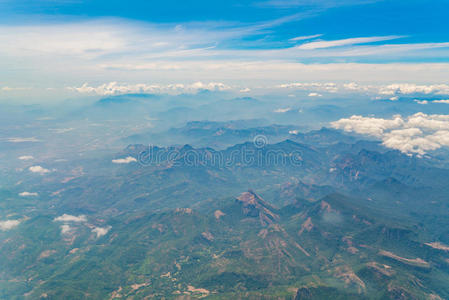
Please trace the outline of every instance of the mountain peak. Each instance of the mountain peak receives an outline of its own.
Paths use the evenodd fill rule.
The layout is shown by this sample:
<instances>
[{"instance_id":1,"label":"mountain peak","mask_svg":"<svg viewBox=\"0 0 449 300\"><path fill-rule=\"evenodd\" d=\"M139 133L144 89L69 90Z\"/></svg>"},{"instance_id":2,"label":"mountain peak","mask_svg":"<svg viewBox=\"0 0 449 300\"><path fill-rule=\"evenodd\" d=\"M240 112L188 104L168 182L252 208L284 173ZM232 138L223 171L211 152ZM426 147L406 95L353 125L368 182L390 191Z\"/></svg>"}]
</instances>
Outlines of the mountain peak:
<instances>
[{"instance_id":1,"label":"mountain peak","mask_svg":"<svg viewBox=\"0 0 449 300\"><path fill-rule=\"evenodd\" d=\"M260 221L261 225L265 226L271 224L279 219L279 215L273 212L274 208L266 202L252 190L247 191L249 192L244 192L236 199L242 207L242 211L245 216L254 217L258 217Z\"/></svg>"}]
</instances>

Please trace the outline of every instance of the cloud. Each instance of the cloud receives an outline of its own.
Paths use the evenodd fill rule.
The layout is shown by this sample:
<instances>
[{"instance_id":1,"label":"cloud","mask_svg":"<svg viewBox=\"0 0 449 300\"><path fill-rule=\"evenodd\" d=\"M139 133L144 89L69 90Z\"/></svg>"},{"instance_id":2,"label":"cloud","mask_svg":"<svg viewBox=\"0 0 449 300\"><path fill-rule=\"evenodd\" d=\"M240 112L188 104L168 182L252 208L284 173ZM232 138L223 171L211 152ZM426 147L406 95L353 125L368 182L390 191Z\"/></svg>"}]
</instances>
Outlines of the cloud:
<instances>
[{"instance_id":1,"label":"cloud","mask_svg":"<svg viewBox=\"0 0 449 300\"><path fill-rule=\"evenodd\" d=\"M19 225L20 223L20 221L18 220L7 220L5 221L0 221L0 230L5 231L9 230Z\"/></svg>"},{"instance_id":2,"label":"cloud","mask_svg":"<svg viewBox=\"0 0 449 300\"><path fill-rule=\"evenodd\" d=\"M445 99L443 100L435 100L431 102L433 103L438 103L449 104L449 99Z\"/></svg>"},{"instance_id":3,"label":"cloud","mask_svg":"<svg viewBox=\"0 0 449 300\"><path fill-rule=\"evenodd\" d=\"M429 103L429 101L425 100L414 100L415 102L421 105L425 105Z\"/></svg>"},{"instance_id":4,"label":"cloud","mask_svg":"<svg viewBox=\"0 0 449 300\"><path fill-rule=\"evenodd\" d=\"M388 148L395 149L407 154L415 154L422 156L430 151L449 146L449 115L430 115L420 112L405 118L399 115L395 116L391 119L376 118L372 117L353 116L349 118L345 118L331 123L331 126L337 129L341 129L348 132L353 132L372 136L382 140L383 145Z\"/></svg>"},{"instance_id":5,"label":"cloud","mask_svg":"<svg viewBox=\"0 0 449 300\"><path fill-rule=\"evenodd\" d=\"M9 91L25 90L30 90L30 88L20 87L12 87L4 86L6 87L2 87L1 90L4 91L8 92Z\"/></svg>"},{"instance_id":6,"label":"cloud","mask_svg":"<svg viewBox=\"0 0 449 300\"><path fill-rule=\"evenodd\" d=\"M241 93L247 93L251 91L251 89L249 88L244 88L239 91Z\"/></svg>"},{"instance_id":7,"label":"cloud","mask_svg":"<svg viewBox=\"0 0 449 300\"><path fill-rule=\"evenodd\" d=\"M19 196L23 197L34 196L38 196L38 193L34 192L25 192L27 191L19 193Z\"/></svg>"},{"instance_id":8,"label":"cloud","mask_svg":"<svg viewBox=\"0 0 449 300\"><path fill-rule=\"evenodd\" d=\"M55 129L49 129L49 130L59 134L61 134L72 131L73 130L75 129L73 128L57 128Z\"/></svg>"},{"instance_id":9,"label":"cloud","mask_svg":"<svg viewBox=\"0 0 449 300\"><path fill-rule=\"evenodd\" d=\"M322 95L318 93L314 92L312 92L307 95L310 97L321 97Z\"/></svg>"},{"instance_id":10,"label":"cloud","mask_svg":"<svg viewBox=\"0 0 449 300\"><path fill-rule=\"evenodd\" d=\"M68 87L68 89L80 93L103 95L113 95L133 93L157 93L155 94L164 93L195 93L202 90L215 91L225 91L231 89L231 87L223 83L217 82L201 83L203 82L196 82L192 84L169 84L165 85L153 84L146 84L142 83L138 84L120 84L116 82L110 82L94 87L90 86L86 83L79 87Z\"/></svg>"},{"instance_id":11,"label":"cloud","mask_svg":"<svg viewBox=\"0 0 449 300\"><path fill-rule=\"evenodd\" d=\"M69 225L65 224L64 224L60 226L61 230L61 234L65 234L69 233L72 229Z\"/></svg>"},{"instance_id":12,"label":"cloud","mask_svg":"<svg viewBox=\"0 0 449 300\"><path fill-rule=\"evenodd\" d=\"M380 88L379 93L383 95L392 95L401 94L405 95L410 94L449 94L449 85L445 84L423 85L411 84L406 83L402 84L391 84Z\"/></svg>"},{"instance_id":13,"label":"cloud","mask_svg":"<svg viewBox=\"0 0 449 300\"><path fill-rule=\"evenodd\" d=\"M14 143L31 142L39 142L39 140L37 138L33 137L28 138L18 137L14 137L12 138L8 138L8 141Z\"/></svg>"},{"instance_id":14,"label":"cloud","mask_svg":"<svg viewBox=\"0 0 449 300\"><path fill-rule=\"evenodd\" d=\"M97 238L98 238L107 234L112 227L110 226L109 226L105 228L98 227L94 227L96 228L92 229L92 232L95 233Z\"/></svg>"},{"instance_id":15,"label":"cloud","mask_svg":"<svg viewBox=\"0 0 449 300\"><path fill-rule=\"evenodd\" d=\"M355 82L349 82L351 83L347 83L343 84L343 88L346 90L353 91L359 91L357 92L364 91L368 91L369 89L369 87L362 85L359 84Z\"/></svg>"},{"instance_id":16,"label":"cloud","mask_svg":"<svg viewBox=\"0 0 449 300\"><path fill-rule=\"evenodd\" d=\"M30 160L34 159L34 157L30 155L24 155L26 156L21 156L17 158L20 160Z\"/></svg>"},{"instance_id":17,"label":"cloud","mask_svg":"<svg viewBox=\"0 0 449 300\"><path fill-rule=\"evenodd\" d=\"M291 110L291 108L279 108L273 111L276 113L283 113L287 112Z\"/></svg>"},{"instance_id":18,"label":"cloud","mask_svg":"<svg viewBox=\"0 0 449 300\"><path fill-rule=\"evenodd\" d=\"M319 37L323 35L321 34L314 34L316 35L300 36L293 38L289 39L289 41L297 41L313 39Z\"/></svg>"},{"instance_id":19,"label":"cloud","mask_svg":"<svg viewBox=\"0 0 449 300\"><path fill-rule=\"evenodd\" d=\"M289 8L299 7L300 6L306 8L314 8L327 9L335 7L339 7L343 6L354 5L367 4L379 1L380 0L366 0L362 1L358 0L340 0L336 1L330 0L269 0L258 4L262 6L267 6L271 7L284 9Z\"/></svg>"},{"instance_id":20,"label":"cloud","mask_svg":"<svg viewBox=\"0 0 449 300\"><path fill-rule=\"evenodd\" d=\"M337 40L327 41L318 41L306 43L301 45L296 48L306 50L311 50L327 48L353 45L360 44L364 44L383 41L397 39L402 37L400 36L380 36L376 37L368 37L350 38Z\"/></svg>"},{"instance_id":21,"label":"cloud","mask_svg":"<svg viewBox=\"0 0 449 300\"><path fill-rule=\"evenodd\" d=\"M319 82L296 82L292 83L287 83L276 85L275 88L286 89L295 89L319 92L328 92L333 93L342 92L359 93L377 95L387 97L391 100L398 100L400 96L405 95L422 94L449 95L449 85L445 84L434 84L428 85L409 83L395 83L386 85L378 84L367 84L354 82L342 83L337 83L329 82L325 83ZM445 103L445 100L437 100L441 103Z\"/></svg>"},{"instance_id":22,"label":"cloud","mask_svg":"<svg viewBox=\"0 0 449 300\"><path fill-rule=\"evenodd\" d=\"M0 26L0 60L8 61L8 65L4 72L17 72L5 85L20 86L32 80L34 95L60 98L60 93L70 94L70 91L61 86L54 86L55 78L59 82L69 82L72 91L102 95L136 91L155 92L175 91L180 93L189 90L188 84L178 88L178 83L188 83L193 81L221 83L225 85L245 81L245 85L252 89L256 86L262 86L274 80L323 80L330 81L359 79L377 81L381 78L386 82L400 78L405 81L417 82L424 74L434 82L445 81L448 77L449 69L445 63L416 63L425 60L442 61L448 54L449 43L411 43L391 44L398 36L350 37L338 40L305 40L319 37L315 35L299 36L283 43L260 38L261 33L267 35L267 29L297 19L297 15L270 22L250 24L226 22L201 22L181 24L158 24L118 19L98 19L90 21L52 22L45 24L25 25L9 24ZM129 84L124 83L111 87L109 83L117 80L127 80ZM35 71L45 68L46 76L36 76ZM151 78L157 85L145 81L142 86L143 78ZM291 44L301 40L306 42L297 47ZM22 97L25 93L10 93ZM379 63L354 63L375 61ZM94 85L82 84L95 81ZM408 64L393 63L400 61ZM49 91L48 87L57 88Z\"/></svg>"},{"instance_id":23,"label":"cloud","mask_svg":"<svg viewBox=\"0 0 449 300\"><path fill-rule=\"evenodd\" d=\"M29 167L29 170L34 173L38 173L42 175L47 173L51 172L51 171L47 169L37 165L38 166L33 166Z\"/></svg>"},{"instance_id":24,"label":"cloud","mask_svg":"<svg viewBox=\"0 0 449 300\"><path fill-rule=\"evenodd\" d=\"M365 117L356 115L352 115L349 119L341 119L335 122L330 123L333 127L337 129L341 129L348 132L355 132L360 134L364 134L374 136L379 138L383 136L386 131L395 128L399 128L404 125L404 121L401 116L396 116L390 120L386 119Z\"/></svg>"},{"instance_id":25,"label":"cloud","mask_svg":"<svg viewBox=\"0 0 449 300\"><path fill-rule=\"evenodd\" d=\"M134 157L128 156L129 157L118 159L114 159L113 158L112 163L119 164L127 164L133 162L137 162L137 161Z\"/></svg>"},{"instance_id":26,"label":"cloud","mask_svg":"<svg viewBox=\"0 0 449 300\"><path fill-rule=\"evenodd\" d=\"M87 217L84 215L75 216L66 214L62 214L64 215L58 217L54 219L54 221L63 222L79 222L77 223L83 222L87 222Z\"/></svg>"},{"instance_id":27,"label":"cloud","mask_svg":"<svg viewBox=\"0 0 449 300\"><path fill-rule=\"evenodd\" d=\"M338 85L335 83L329 82L325 83L317 82L295 82L293 83L287 83L281 84L276 86L276 88L287 89L294 89L311 91L323 91L327 92L334 93L338 91Z\"/></svg>"}]
</instances>

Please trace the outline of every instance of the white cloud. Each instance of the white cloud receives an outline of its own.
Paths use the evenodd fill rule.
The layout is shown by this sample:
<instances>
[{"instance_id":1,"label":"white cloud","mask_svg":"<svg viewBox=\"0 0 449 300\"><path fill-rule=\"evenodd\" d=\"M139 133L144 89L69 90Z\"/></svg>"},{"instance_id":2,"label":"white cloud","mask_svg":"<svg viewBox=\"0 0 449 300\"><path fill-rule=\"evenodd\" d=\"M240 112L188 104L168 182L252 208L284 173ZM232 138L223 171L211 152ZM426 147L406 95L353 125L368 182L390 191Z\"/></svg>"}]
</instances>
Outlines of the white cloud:
<instances>
[{"instance_id":1,"label":"white cloud","mask_svg":"<svg viewBox=\"0 0 449 300\"><path fill-rule=\"evenodd\" d=\"M296 82L292 83L288 83L277 85L276 88L287 89L294 89L308 91L320 91L325 92L334 93L338 92L338 85L335 83L329 82L325 83L317 82ZM313 97L314 96L318 96L318 93L313 92L315 93L311 93Z\"/></svg>"},{"instance_id":2,"label":"white cloud","mask_svg":"<svg viewBox=\"0 0 449 300\"><path fill-rule=\"evenodd\" d=\"M56 133L61 134L72 131L73 130L75 129L73 128L58 128L54 129L48 129Z\"/></svg>"},{"instance_id":3,"label":"white cloud","mask_svg":"<svg viewBox=\"0 0 449 300\"><path fill-rule=\"evenodd\" d=\"M443 100L437 100L431 101L434 103L440 103L449 104L449 99L445 99Z\"/></svg>"},{"instance_id":4,"label":"white cloud","mask_svg":"<svg viewBox=\"0 0 449 300\"><path fill-rule=\"evenodd\" d=\"M31 142L39 142L39 140L37 138L33 137L28 138L18 137L14 137L12 138L8 138L8 141L14 143Z\"/></svg>"},{"instance_id":5,"label":"white cloud","mask_svg":"<svg viewBox=\"0 0 449 300\"><path fill-rule=\"evenodd\" d=\"M429 103L427 100L414 100L415 102L421 105L425 105Z\"/></svg>"},{"instance_id":6,"label":"white cloud","mask_svg":"<svg viewBox=\"0 0 449 300\"><path fill-rule=\"evenodd\" d=\"M63 222L87 222L87 217L84 215L75 216L66 214L62 214L64 215L58 217L54 219L54 221Z\"/></svg>"},{"instance_id":7,"label":"white cloud","mask_svg":"<svg viewBox=\"0 0 449 300\"><path fill-rule=\"evenodd\" d=\"M244 88L239 91L241 93L247 93L251 91L251 89L249 88Z\"/></svg>"},{"instance_id":8,"label":"white cloud","mask_svg":"<svg viewBox=\"0 0 449 300\"><path fill-rule=\"evenodd\" d=\"M351 38L338 40L326 41L317 41L303 44L297 47L298 49L311 50L327 48L353 45L360 44L364 44L376 42L397 39L402 37L400 36L380 36L376 37L367 37Z\"/></svg>"},{"instance_id":9,"label":"white cloud","mask_svg":"<svg viewBox=\"0 0 449 300\"><path fill-rule=\"evenodd\" d=\"M21 156L17 158L20 160L30 160L34 159L34 157L30 155L24 155L26 156Z\"/></svg>"},{"instance_id":10,"label":"white cloud","mask_svg":"<svg viewBox=\"0 0 449 300\"><path fill-rule=\"evenodd\" d=\"M381 138L384 135L385 131L389 130L403 126L404 122L401 116L396 116L390 120L378 118L373 118L354 115L347 119L341 119L335 122L330 123L334 128L341 129L348 132L355 132L361 134L366 134Z\"/></svg>"},{"instance_id":11,"label":"white cloud","mask_svg":"<svg viewBox=\"0 0 449 300\"><path fill-rule=\"evenodd\" d=\"M347 90L354 91L366 91L367 89L367 87L361 85L355 82L349 82L351 83L347 83L343 84L343 88Z\"/></svg>"},{"instance_id":12,"label":"white cloud","mask_svg":"<svg viewBox=\"0 0 449 300\"><path fill-rule=\"evenodd\" d=\"M129 157L118 159L114 159L113 158L112 163L119 164L127 164L133 162L137 162L137 161L134 157L128 156Z\"/></svg>"},{"instance_id":13,"label":"white cloud","mask_svg":"<svg viewBox=\"0 0 449 300\"><path fill-rule=\"evenodd\" d=\"M283 113L287 112L291 110L291 108L279 108L273 111L276 113Z\"/></svg>"},{"instance_id":14,"label":"white cloud","mask_svg":"<svg viewBox=\"0 0 449 300\"><path fill-rule=\"evenodd\" d=\"M316 92L329 92L333 93L340 92L352 92L376 95L379 95L383 97L388 96L389 99L393 101L398 100L401 95L424 94L433 94L440 95L449 94L449 85L443 84L420 85L412 83L397 83L385 85L379 84L381 85L367 84L354 82L342 83L334 83L330 82L326 83L318 82L297 82L293 83L287 83L276 85L275 88L288 89L296 89ZM445 103L446 101L439 99L440 103Z\"/></svg>"},{"instance_id":15,"label":"white cloud","mask_svg":"<svg viewBox=\"0 0 449 300\"><path fill-rule=\"evenodd\" d=\"M9 91L27 90L31 89L30 88L20 87L12 87L4 86L6 87L2 87L1 90L4 91L8 92Z\"/></svg>"},{"instance_id":16,"label":"white cloud","mask_svg":"<svg viewBox=\"0 0 449 300\"><path fill-rule=\"evenodd\" d=\"M34 173L38 173L42 175L47 173L51 172L51 171L47 169L40 166L32 166L28 168L30 169L29 170Z\"/></svg>"},{"instance_id":17,"label":"white cloud","mask_svg":"<svg viewBox=\"0 0 449 300\"><path fill-rule=\"evenodd\" d=\"M202 90L215 91L223 91L231 89L231 87L223 83L217 82L201 83L203 82L196 82L192 84L168 84L164 85L156 84L146 84L142 83L138 84L120 84L116 82L111 82L94 87L90 86L86 83L79 87L68 87L68 89L81 93L104 95L113 95L133 93L157 93L155 94L164 93L195 93Z\"/></svg>"},{"instance_id":18,"label":"white cloud","mask_svg":"<svg viewBox=\"0 0 449 300\"><path fill-rule=\"evenodd\" d=\"M19 225L20 223L20 221L18 220L7 220L5 221L0 221L0 230L4 231L9 230Z\"/></svg>"},{"instance_id":19,"label":"white cloud","mask_svg":"<svg viewBox=\"0 0 449 300\"><path fill-rule=\"evenodd\" d=\"M385 147L398 150L407 154L416 154L420 157L430 151L449 146L449 115L430 115L422 113L417 113L406 118L399 115L394 116L392 119L388 119L369 117L355 116L345 119L341 119L331 123L332 127L349 132L355 132L361 134L369 135L380 139Z\"/></svg>"},{"instance_id":20,"label":"white cloud","mask_svg":"<svg viewBox=\"0 0 449 300\"><path fill-rule=\"evenodd\" d=\"M449 85L445 84L424 85L420 85L407 83L403 83L401 84L391 84L380 88L379 93L384 95L409 94L413 94L417 93L424 94L449 94Z\"/></svg>"},{"instance_id":21,"label":"white cloud","mask_svg":"<svg viewBox=\"0 0 449 300\"><path fill-rule=\"evenodd\" d=\"M326 89L333 89L338 85L335 83L329 82L325 83L317 82L295 82L293 83L289 83L281 84L276 87L281 88L292 88L306 90L315 88Z\"/></svg>"},{"instance_id":22,"label":"white cloud","mask_svg":"<svg viewBox=\"0 0 449 300\"><path fill-rule=\"evenodd\" d=\"M19 193L19 196L23 197L34 196L38 196L38 193L34 192L28 192L24 191L24 192Z\"/></svg>"},{"instance_id":23,"label":"white cloud","mask_svg":"<svg viewBox=\"0 0 449 300\"><path fill-rule=\"evenodd\" d=\"M108 232L108 231L113 227L109 226L104 228L98 227L94 227L96 228L92 229L92 232L95 233L97 238L98 238L107 234Z\"/></svg>"},{"instance_id":24,"label":"white cloud","mask_svg":"<svg viewBox=\"0 0 449 300\"><path fill-rule=\"evenodd\" d=\"M72 229L69 225L65 224L64 224L60 226L61 230L61 234L65 234L69 233Z\"/></svg>"},{"instance_id":25,"label":"white cloud","mask_svg":"<svg viewBox=\"0 0 449 300\"><path fill-rule=\"evenodd\" d=\"M289 41L299 41L312 39L322 36L322 34L314 34L316 35L300 36L293 38L289 39Z\"/></svg>"},{"instance_id":26,"label":"white cloud","mask_svg":"<svg viewBox=\"0 0 449 300\"><path fill-rule=\"evenodd\" d=\"M310 97L321 97L322 95L318 93L314 92L312 92L307 95Z\"/></svg>"}]
</instances>

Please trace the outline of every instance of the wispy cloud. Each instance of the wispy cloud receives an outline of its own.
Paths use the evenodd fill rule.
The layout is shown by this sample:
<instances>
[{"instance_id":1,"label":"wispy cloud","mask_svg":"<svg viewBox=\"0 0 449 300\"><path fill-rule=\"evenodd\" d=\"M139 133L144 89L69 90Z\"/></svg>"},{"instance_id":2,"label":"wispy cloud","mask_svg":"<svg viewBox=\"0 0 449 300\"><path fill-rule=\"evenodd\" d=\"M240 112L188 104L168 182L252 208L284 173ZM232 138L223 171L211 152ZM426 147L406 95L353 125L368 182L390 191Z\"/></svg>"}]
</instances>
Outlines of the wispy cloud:
<instances>
[{"instance_id":1,"label":"wispy cloud","mask_svg":"<svg viewBox=\"0 0 449 300\"><path fill-rule=\"evenodd\" d=\"M27 191L19 193L19 196L24 197L34 196L38 196L38 193L34 192L25 192Z\"/></svg>"},{"instance_id":2,"label":"wispy cloud","mask_svg":"<svg viewBox=\"0 0 449 300\"><path fill-rule=\"evenodd\" d=\"M41 141L34 137L11 137L13 138L8 138L8 141L13 143L17 143L32 142L37 142Z\"/></svg>"},{"instance_id":3,"label":"wispy cloud","mask_svg":"<svg viewBox=\"0 0 449 300\"><path fill-rule=\"evenodd\" d=\"M34 159L34 157L30 155L26 155L18 157L19 160L30 160Z\"/></svg>"},{"instance_id":4,"label":"wispy cloud","mask_svg":"<svg viewBox=\"0 0 449 300\"><path fill-rule=\"evenodd\" d=\"M315 35L299 36L294 38L288 39L291 41L299 41L312 39L322 36L322 34L315 34Z\"/></svg>"},{"instance_id":5,"label":"wispy cloud","mask_svg":"<svg viewBox=\"0 0 449 300\"><path fill-rule=\"evenodd\" d=\"M71 131L75 129L73 128L56 128L54 129L49 129L49 130L54 132L60 134L66 133Z\"/></svg>"},{"instance_id":6,"label":"wispy cloud","mask_svg":"<svg viewBox=\"0 0 449 300\"><path fill-rule=\"evenodd\" d=\"M4 86L6 87L2 87L0 90L3 91L7 92L12 91L28 90L32 89L28 87L12 87Z\"/></svg>"},{"instance_id":7,"label":"wispy cloud","mask_svg":"<svg viewBox=\"0 0 449 300\"><path fill-rule=\"evenodd\" d=\"M262 2L261 6L262 5L268 6L285 9L286 8L291 8L300 6L303 7L312 7L329 8L342 6L367 4L370 3L377 2L380 0L267 0L269 1Z\"/></svg>"},{"instance_id":8,"label":"wispy cloud","mask_svg":"<svg viewBox=\"0 0 449 300\"><path fill-rule=\"evenodd\" d=\"M353 45L361 44L365 44L383 41L391 40L400 38L403 36L379 36L377 37L366 37L350 38L337 40L325 41L316 41L303 44L297 47L298 49L311 50L327 48L346 46Z\"/></svg>"},{"instance_id":9,"label":"wispy cloud","mask_svg":"<svg viewBox=\"0 0 449 300\"><path fill-rule=\"evenodd\" d=\"M274 80L352 80L356 78L364 81L381 79L386 81L397 78L415 81L418 73L409 70L422 68L433 81L441 81L449 75L447 64L416 63L420 59L434 59L448 57L449 43L442 42L436 43L395 43L400 35L352 37L336 40L306 40L319 38L321 35L299 35L290 40L274 41L264 37L270 34L269 29L301 17L294 14L273 20L250 24L226 22L202 22L182 24L156 24L132 22L120 19L99 19L92 21L39 25L0 26L0 59L10 62L4 72L16 72L23 81L39 81L42 86L41 93L58 96L61 92L72 96L71 91L96 95L108 95L137 92L156 93L182 93L201 89L223 90L244 79L246 87L250 89ZM52 81L44 86L44 78L59 78L65 82L73 82L68 90L61 87L47 91L48 86L55 87ZM36 74L28 70L38 70L45 65L46 76L36 79ZM24 83L6 82L7 86L19 86ZM410 61L410 64L391 63L393 61ZM354 63L374 60L380 63ZM305 42L298 46L291 45L300 41ZM191 83L200 82L202 86ZM24 65L33 67L24 69ZM64 73L60 68L64 64Z\"/></svg>"},{"instance_id":10,"label":"wispy cloud","mask_svg":"<svg viewBox=\"0 0 449 300\"><path fill-rule=\"evenodd\" d=\"M291 108L287 107L289 108L279 108L273 111L276 113L285 113L291 110Z\"/></svg>"}]
</instances>

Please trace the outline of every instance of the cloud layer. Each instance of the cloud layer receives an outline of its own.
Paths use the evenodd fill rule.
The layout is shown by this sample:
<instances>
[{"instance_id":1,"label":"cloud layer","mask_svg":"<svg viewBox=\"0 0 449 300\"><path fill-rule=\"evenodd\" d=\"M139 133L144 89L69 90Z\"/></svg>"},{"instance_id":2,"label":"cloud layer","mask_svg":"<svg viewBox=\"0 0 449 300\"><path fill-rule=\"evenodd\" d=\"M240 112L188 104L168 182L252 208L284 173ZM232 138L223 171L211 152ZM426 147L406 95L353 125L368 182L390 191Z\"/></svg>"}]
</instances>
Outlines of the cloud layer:
<instances>
[{"instance_id":1,"label":"cloud layer","mask_svg":"<svg viewBox=\"0 0 449 300\"><path fill-rule=\"evenodd\" d=\"M182 93L195 93L202 90L215 91L223 91L231 89L228 85L218 82L210 82L208 83L196 82L192 84L169 84L165 85L155 84L120 84L116 82L111 82L109 83L100 85L96 87L90 86L86 83L79 87L68 87L68 89L81 93L104 95L111 95L135 93L146 93L150 94L171 93L177 94Z\"/></svg>"}]
</instances>

